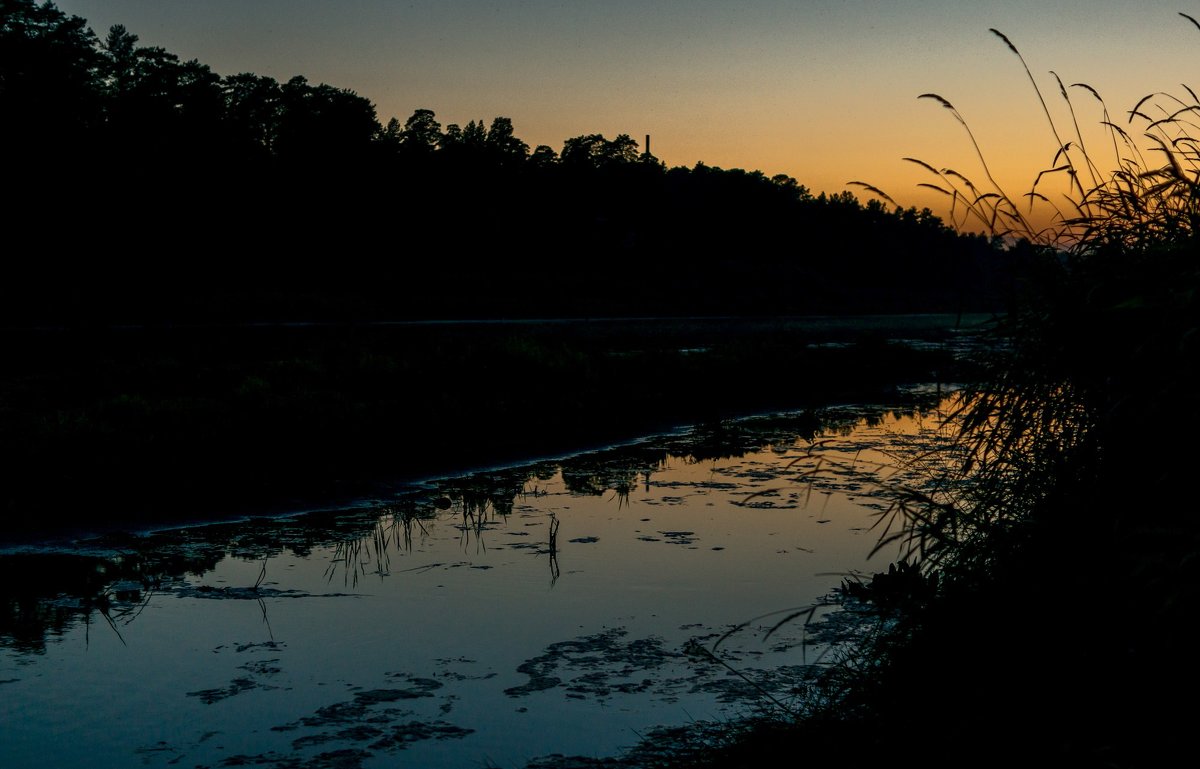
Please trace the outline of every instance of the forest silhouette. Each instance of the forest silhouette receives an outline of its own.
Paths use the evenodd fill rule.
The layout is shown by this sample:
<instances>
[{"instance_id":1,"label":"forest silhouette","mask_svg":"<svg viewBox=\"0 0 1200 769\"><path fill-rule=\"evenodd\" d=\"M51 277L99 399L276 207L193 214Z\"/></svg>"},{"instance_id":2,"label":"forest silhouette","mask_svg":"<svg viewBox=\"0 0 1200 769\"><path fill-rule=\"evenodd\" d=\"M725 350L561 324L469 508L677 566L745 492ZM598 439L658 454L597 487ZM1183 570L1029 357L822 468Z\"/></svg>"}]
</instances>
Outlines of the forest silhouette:
<instances>
[{"instance_id":1,"label":"forest silhouette","mask_svg":"<svg viewBox=\"0 0 1200 769\"><path fill-rule=\"evenodd\" d=\"M1178 700L1200 677L1193 648L1200 540L1189 481L1197 459L1184 438L1196 434L1197 158L1192 117L1200 106L1164 95L1165 118L1151 109L1159 93L1142 98L1126 115L1183 134L1149 135L1163 155L1132 153L1107 177L1087 157L1051 170L1098 175L1061 231L1080 233L1067 250L957 234L931 213L809 191L791 177L709 167L667 168L627 135L570 137L560 150L521 143L507 117L443 127L429 109L381 125L369 101L345 89L239 74L224 78L113 28L102 42L79 19L27 0L0 0L0 138L6 151L5 219L11 224L0 296L9 369L0 380L0 462L8 471L0 506L6 528L35 530L48 520L153 519L165 510L210 511L230 498L266 510L284 489L319 500L331 484L365 484L414 467L414 457L476 461L502 448L524 456L578 449L581 435L619 441L665 424L718 420L737 408L763 410L875 398L899 381L930 381L953 364L937 351L902 350L883 339L814 340L802 328L743 334L725 318L719 335L686 322L668 336L651 323L598 333L585 344L565 323L521 332L454 327L439 336L381 324L314 328L171 326L172 321L817 313L997 309L1017 294L987 367L959 412L961 460L923 489L898 489L907 520L892 536L918 543L910 561L853 591L884 608L904 601L909 613L839 664L813 694L820 709L803 723L768 721L714 756L706 743L697 766L762 766L785 756L871 767L913 751L925 766L1015 766L1037 757L1055 766L1163 767L1190 753L1194 717ZM1013 200L989 191L973 198L983 221L1015 211ZM1130 134L1105 116L1115 141Z\"/></svg>"},{"instance_id":2,"label":"forest silhouette","mask_svg":"<svg viewBox=\"0 0 1200 769\"><path fill-rule=\"evenodd\" d=\"M1 310L6 324L187 321L785 314L989 310L1002 306L1008 287L1000 245L984 237L956 233L930 211L859 202L851 193L815 194L790 176L706 166L669 168L628 136L584 135L566 139L560 150L523 143L508 116L443 126L428 108L382 124L371 101L349 90L294 77L284 82L249 73L220 76L203 63L146 45L119 24L100 39L82 19L33 0L3 0L0 36L0 140L7 156L5 206L11 227Z\"/></svg>"}]
</instances>

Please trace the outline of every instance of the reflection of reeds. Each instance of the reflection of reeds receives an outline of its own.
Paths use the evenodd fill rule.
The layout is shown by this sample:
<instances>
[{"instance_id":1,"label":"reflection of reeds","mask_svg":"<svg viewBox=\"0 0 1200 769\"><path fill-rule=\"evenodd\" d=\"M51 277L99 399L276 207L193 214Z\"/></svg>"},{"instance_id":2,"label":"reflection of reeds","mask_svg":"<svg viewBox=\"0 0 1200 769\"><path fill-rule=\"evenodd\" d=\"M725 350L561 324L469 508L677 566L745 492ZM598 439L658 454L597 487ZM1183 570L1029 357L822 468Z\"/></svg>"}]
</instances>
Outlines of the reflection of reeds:
<instances>
[{"instance_id":1,"label":"reflection of reeds","mask_svg":"<svg viewBox=\"0 0 1200 769\"><path fill-rule=\"evenodd\" d=\"M128 646L117 626L115 621L110 612L111 606L111 598L109 592L103 592L96 596L83 601L83 607L85 614L85 646L90 646L90 621L93 610L101 616L116 636L123 646Z\"/></svg>"},{"instance_id":2,"label":"reflection of reeds","mask_svg":"<svg viewBox=\"0 0 1200 769\"><path fill-rule=\"evenodd\" d=\"M413 542L412 537L414 524L417 526L423 536L428 534L421 519L417 515L415 511L408 510L394 514L392 518L392 525L399 528L402 538L402 546L405 552L411 553L413 548Z\"/></svg>"},{"instance_id":3,"label":"reflection of reeds","mask_svg":"<svg viewBox=\"0 0 1200 769\"><path fill-rule=\"evenodd\" d=\"M326 580L331 580L339 570L343 573L344 585L357 586L359 577L372 574L382 579L391 573L391 551L393 547L412 553L414 526L423 536L428 534L422 519L431 515L426 507L418 505L404 505L384 508L376 519L369 536L341 540L335 543L333 556L325 573Z\"/></svg>"},{"instance_id":4,"label":"reflection of reeds","mask_svg":"<svg viewBox=\"0 0 1200 769\"><path fill-rule=\"evenodd\" d=\"M814 491L823 495L822 511L836 489L848 479L863 486L856 496L866 496L888 505L876 514L877 541L867 557L872 557L889 546L899 546L897 556L902 563L921 563L932 569L938 564L938 548L953 544L929 530L908 525L914 509L920 506L948 509L960 504L968 481L959 472L958 459L963 452L955 440L954 416L960 408L957 396L952 396L935 409L913 414L922 428L915 436L893 435L887 443L891 448L878 447L874 450L883 456L883 460L869 460L862 456L863 447L856 441L848 443L833 437L810 440L800 453L787 462L786 468L791 474L790 481L804 490L803 505L810 506ZM736 504L744 506L759 498L777 494L781 489L769 488L748 494ZM878 420L866 420L866 427L878 427ZM853 432L838 430L840 436L849 437Z\"/></svg>"},{"instance_id":5,"label":"reflection of reeds","mask_svg":"<svg viewBox=\"0 0 1200 769\"><path fill-rule=\"evenodd\" d=\"M804 652L804 665L812 670L819 666L825 671L823 677L846 674L842 668L857 658L854 652L884 633L884 625L877 616L865 617L851 628L846 628L819 642L823 648L814 660L808 658L808 628L830 610L846 611L845 602L839 598L829 598L807 606L775 611L755 617L733 626L707 647L693 638L682 647L685 655L717 664L738 677L755 689L777 712L778 716L788 719L799 718L819 704L817 698L830 695L831 687L827 684L816 688L794 681L789 682L793 693L800 696L791 705L787 704L720 656L720 648L727 640L752 628L761 628L757 623L769 619L774 622L760 635L763 643L782 628L800 621L804 634L799 643ZM824 660L831 653L839 656L832 665Z\"/></svg>"},{"instance_id":6,"label":"reflection of reeds","mask_svg":"<svg viewBox=\"0 0 1200 769\"><path fill-rule=\"evenodd\" d=\"M488 512L494 509L489 499L475 500L468 500L464 499L461 506L462 521L459 527L460 535L460 544L465 553L468 549L473 535L476 546L476 553L486 552L487 548L483 535L485 530L491 519Z\"/></svg>"},{"instance_id":7,"label":"reflection of reeds","mask_svg":"<svg viewBox=\"0 0 1200 769\"><path fill-rule=\"evenodd\" d=\"M554 513L550 513L548 548L548 552L552 557L557 555L557 538L560 522L557 518Z\"/></svg>"},{"instance_id":8,"label":"reflection of reeds","mask_svg":"<svg viewBox=\"0 0 1200 769\"><path fill-rule=\"evenodd\" d=\"M550 567L552 577L551 582L552 587L556 582L560 574L557 558L558 550L558 534L560 522L552 511L550 517L548 537L548 551Z\"/></svg>"},{"instance_id":9,"label":"reflection of reeds","mask_svg":"<svg viewBox=\"0 0 1200 769\"><path fill-rule=\"evenodd\" d=\"M262 597L258 597L257 602L261 612L262 620L268 631L268 635L271 640L274 641L273 632L269 620L268 612L266 603ZM268 558L264 557L260 571L255 583L251 590L252 593L257 593L265 581L267 573L267 568Z\"/></svg>"},{"instance_id":10,"label":"reflection of reeds","mask_svg":"<svg viewBox=\"0 0 1200 769\"><path fill-rule=\"evenodd\" d=\"M352 540L345 540L337 542L334 547L334 552L324 576L330 582L339 570L343 573L343 584L347 586L357 586L358 576L358 561L363 545L363 541L357 538Z\"/></svg>"},{"instance_id":11,"label":"reflection of reeds","mask_svg":"<svg viewBox=\"0 0 1200 769\"><path fill-rule=\"evenodd\" d=\"M266 576L267 564L268 559L264 557L259 574L254 585L251 590L257 592L265 580Z\"/></svg>"}]
</instances>

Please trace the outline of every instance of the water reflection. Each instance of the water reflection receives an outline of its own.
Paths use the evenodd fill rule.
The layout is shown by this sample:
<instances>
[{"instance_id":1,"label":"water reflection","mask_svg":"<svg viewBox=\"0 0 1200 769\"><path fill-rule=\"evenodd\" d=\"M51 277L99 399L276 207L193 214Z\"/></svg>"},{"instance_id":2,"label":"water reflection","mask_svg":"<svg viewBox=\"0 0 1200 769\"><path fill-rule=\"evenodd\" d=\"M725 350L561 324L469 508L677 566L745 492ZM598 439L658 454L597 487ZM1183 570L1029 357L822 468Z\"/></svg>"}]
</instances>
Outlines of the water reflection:
<instances>
[{"instance_id":1,"label":"water reflection","mask_svg":"<svg viewBox=\"0 0 1200 769\"><path fill-rule=\"evenodd\" d=\"M147 701L168 702L162 723L143 726L155 740L127 729L145 764L212 763L240 755L246 764L303 767L327 751L348 751L363 766L404 749L422 766L450 766L502 757L509 766L539 754L569 750L604 755L629 742L630 730L719 710L790 702L830 637L795 619L826 616L820 597L848 571L865 567L876 515L886 507L861 469L886 463L907 439L929 440L911 407L901 414L880 410L791 414L714 425L583 456L439 481L370 507L97 540L58 550L0 555L0 684L27 704L21 712L0 704L0 759L36 755L35 737L65 732L103 743L97 766L129 763L123 724L144 721ZM74 708L93 707L92 722L65 727L51 715L69 701ZM128 699L100 696L119 684L128 687ZM83 749L62 759L63 766L84 763Z\"/></svg>"},{"instance_id":2,"label":"water reflection","mask_svg":"<svg viewBox=\"0 0 1200 769\"><path fill-rule=\"evenodd\" d=\"M672 456L693 464L740 457L773 445L781 453L799 441L805 442L804 453L793 460L799 478L819 472L846 473L822 464L820 435L849 436L857 425L877 426L886 418L928 409L929 399L898 411L878 409L797 413L703 425L684 434L670 435L562 460L441 480L385 504L361 509L317 512L283 519L260 519L162 532L150 536L110 535L70 548L0 554L0 644L26 651L42 650L47 636L62 634L73 622L103 621L114 627L128 625L148 597L164 586L208 573L225 557L263 562L263 575L247 590L258 593L269 558L284 552L304 558L320 547L334 547L325 573L328 581L355 588L363 578L389 576L392 552L412 552L429 533L425 524L450 512L456 517L460 549L465 556L487 553L489 531L506 522L516 505L545 496L545 484L558 475L570 494L610 497L622 511L636 488L648 492L654 476ZM543 540L528 544L537 555L546 555L557 578L557 533L560 522L550 511ZM779 491L769 488L747 495L742 504L762 506ZM814 487L807 483L803 502L810 503Z\"/></svg>"}]
</instances>

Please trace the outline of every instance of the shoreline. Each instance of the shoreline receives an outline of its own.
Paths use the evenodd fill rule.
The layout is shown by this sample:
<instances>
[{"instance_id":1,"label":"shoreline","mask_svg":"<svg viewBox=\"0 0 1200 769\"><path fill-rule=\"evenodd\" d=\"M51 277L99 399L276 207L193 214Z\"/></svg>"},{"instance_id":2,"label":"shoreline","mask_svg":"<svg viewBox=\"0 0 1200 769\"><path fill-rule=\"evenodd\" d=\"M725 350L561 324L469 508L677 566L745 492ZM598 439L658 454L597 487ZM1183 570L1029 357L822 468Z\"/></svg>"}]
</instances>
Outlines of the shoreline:
<instances>
[{"instance_id":1,"label":"shoreline","mask_svg":"<svg viewBox=\"0 0 1200 769\"><path fill-rule=\"evenodd\" d=\"M206 516L181 518L162 522L124 525L117 522L94 527L21 538L7 538L0 533L0 556L34 553L86 551L90 542L103 542L106 538L123 537L144 538L158 534L210 527L245 524L257 521L279 522L297 519L312 515L335 515L371 511L387 506L390 500L410 498L447 481L500 473L547 464L561 464L573 459L650 444L674 437L682 438L702 427L702 423L689 423L643 433L633 438L610 441L595 445L480 465L449 469L416 478L385 482L390 493L383 495L358 494L325 503L296 507L283 511L260 510L221 517ZM766 419L796 419L807 413L851 412L843 418L861 420L867 412L905 407L922 408L930 394L922 391L934 387L941 399L961 386L951 383L921 383L898 388L901 402L840 402L821 406L772 409L723 418L719 423L736 425Z\"/></svg>"},{"instance_id":2,"label":"shoreline","mask_svg":"<svg viewBox=\"0 0 1200 769\"><path fill-rule=\"evenodd\" d=\"M921 327L893 326L885 336L873 325L896 320L876 317L864 328L842 318L839 331L786 329L713 320L706 330L687 325L648 335L638 320L621 328L588 324L444 328L320 327L251 333L149 329L144 333L70 334L14 352L16 365L0 382L9 402L0 422L9 439L3 459L11 471L0 542L33 541L52 533L155 527L161 522L226 520L345 505L348 500L388 497L435 477L593 450L691 426L754 414L822 407L831 402L888 401L900 384L956 379L961 338L945 325L953 316L920 316Z\"/></svg>"}]
</instances>

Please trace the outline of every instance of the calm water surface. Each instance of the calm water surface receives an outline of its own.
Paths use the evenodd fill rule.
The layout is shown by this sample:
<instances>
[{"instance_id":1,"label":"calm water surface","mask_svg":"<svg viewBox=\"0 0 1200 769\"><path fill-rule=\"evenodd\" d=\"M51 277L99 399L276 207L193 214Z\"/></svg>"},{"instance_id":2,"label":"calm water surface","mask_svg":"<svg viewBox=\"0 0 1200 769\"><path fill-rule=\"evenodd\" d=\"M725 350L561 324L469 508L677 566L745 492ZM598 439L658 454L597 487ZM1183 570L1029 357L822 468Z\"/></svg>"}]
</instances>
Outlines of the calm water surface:
<instances>
[{"instance_id":1,"label":"calm water surface","mask_svg":"<svg viewBox=\"0 0 1200 769\"><path fill-rule=\"evenodd\" d=\"M742 675L688 650L711 645L733 625L762 615L821 602L848 572L885 569L893 551L866 558L878 538L878 466L895 467L897 456L938 439L936 414L877 414L867 422L846 412L818 435L812 415L778 415L712 431L660 437L611 451L439 482L386 506L268 522L213 526L5 555L8 579L47 587L9 600L0 633L0 765L5 767L250 766L522 767L532 758L554 754L612 756L653 727L735 717L771 705L764 690L786 706L824 647L800 621L763 638L783 614L761 617L720 644L717 655ZM75 582L58 585L65 570Z\"/></svg>"}]
</instances>

